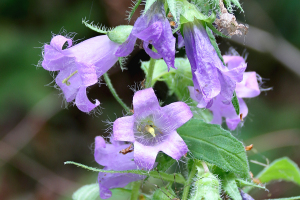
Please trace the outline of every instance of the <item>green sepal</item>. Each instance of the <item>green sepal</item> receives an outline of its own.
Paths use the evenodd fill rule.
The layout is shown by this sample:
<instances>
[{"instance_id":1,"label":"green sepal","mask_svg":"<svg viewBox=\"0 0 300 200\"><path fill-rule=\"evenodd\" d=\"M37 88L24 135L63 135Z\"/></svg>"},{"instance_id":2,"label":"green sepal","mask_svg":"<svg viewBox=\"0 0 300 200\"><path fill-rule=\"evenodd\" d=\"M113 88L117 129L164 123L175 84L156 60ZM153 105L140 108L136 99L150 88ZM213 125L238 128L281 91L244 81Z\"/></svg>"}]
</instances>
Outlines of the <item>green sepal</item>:
<instances>
[{"instance_id":1,"label":"green sepal","mask_svg":"<svg viewBox=\"0 0 300 200\"><path fill-rule=\"evenodd\" d=\"M286 157L284 157L274 161L262 171L258 174L256 178L257 178L263 183L268 183L272 181L279 180L291 181L299 185L300 185L300 170L296 163Z\"/></svg>"},{"instance_id":2,"label":"green sepal","mask_svg":"<svg viewBox=\"0 0 300 200\"><path fill-rule=\"evenodd\" d=\"M201 199L206 200L221 200L220 195L220 184L218 178L213 175L213 174L209 172L204 172L203 174L203 169L201 169L197 166L198 173L196 177L194 179L198 180L194 183L194 192L190 199L191 200L197 200Z\"/></svg>"},{"instance_id":3,"label":"green sepal","mask_svg":"<svg viewBox=\"0 0 300 200\"><path fill-rule=\"evenodd\" d=\"M115 27L115 28L107 33L107 35L111 41L115 42L119 44L121 44L125 42L130 34L132 30L133 26L129 25L122 25Z\"/></svg>"},{"instance_id":4,"label":"green sepal","mask_svg":"<svg viewBox=\"0 0 300 200\"><path fill-rule=\"evenodd\" d=\"M224 0L224 2L229 12L232 13L233 11L231 3L232 4L233 4L239 8L243 13L244 11L241 6L239 2L239 0Z\"/></svg>"},{"instance_id":5,"label":"green sepal","mask_svg":"<svg viewBox=\"0 0 300 200\"><path fill-rule=\"evenodd\" d=\"M222 37L226 38L230 38L230 37L225 35L219 31L210 23L206 23L206 27L207 26L216 34Z\"/></svg>"},{"instance_id":6,"label":"green sepal","mask_svg":"<svg viewBox=\"0 0 300 200\"><path fill-rule=\"evenodd\" d=\"M145 6L145 8L143 14L145 14L150 8L153 4L154 3L158 0L147 0Z\"/></svg>"},{"instance_id":7,"label":"green sepal","mask_svg":"<svg viewBox=\"0 0 300 200\"><path fill-rule=\"evenodd\" d=\"M118 57L118 61L121 69L123 71L127 69L125 66L127 58L128 57Z\"/></svg>"},{"instance_id":8,"label":"green sepal","mask_svg":"<svg viewBox=\"0 0 300 200\"><path fill-rule=\"evenodd\" d=\"M221 52L216 42L216 40L214 36L211 31L211 29L207 26L205 26L206 31L209 37L210 41L216 52L218 56L222 62L225 67L225 63L221 54Z\"/></svg>"},{"instance_id":9,"label":"green sepal","mask_svg":"<svg viewBox=\"0 0 300 200\"><path fill-rule=\"evenodd\" d=\"M141 4L142 0L137 0L134 5L128 17L128 21L130 21L133 15L140 4Z\"/></svg>"},{"instance_id":10,"label":"green sepal","mask_svg":"<svg viewBox=\"0 0 300 200\"><path fill-rule=\"evenodd\" d=\"M99 198L99 184L97 183L95 184L85 185L80 188L75 192L73 193L72 198L74 200L95 200ZM108 199L113 200L117 200L122 198L127 199L129 199L131 195L131 190L120 188L113 188L115 189L110 189L112 193L112 196Z\"/></svg>"},{"instance_id":11,"label":"green sepal","mask_svg":"<svg viewBox=\"0 0 300 200\"><path fill-rule=\"evenodd\" d=\"M220 0L191 0L191 3L195 4L198 8L201 8L201 12L206 15L208 15L210 11L219 12L220 12L219 1Z\"/></svg>"},{"instance_id":12,"label":"green sepal","mask_svg":"<svg viewBox=\"0 0 300 200\"><path fill-rule=\"evenodd\" d=\"M235 90L233 94L232 100L231 100L235 110L236 114L239 115L240 113L240 108L238 99Z\"/></svg>"},{"instance_id":13,"label":"green sepal","mask_svg":"<svg viewBox=\"0 0 300 200\"><path fill-rule=\"evenodd\" d=\"M238 140L228 131L222 129L220 125L210 124L192 118L185 124L176 130L183 139L187 145L192 157L202 160L206 161L217 166L225 171L229 171L235 173L239 178L246 179L250 180L249 169L246 153L245 149L243 144Z\"/></svg>"},{"instance_id":14,"label":"green sepal","mask_svg":"<svg viewBox=\"0 0 300 200\"><path fill-rule=\"evenodd\" d=\"M90 23L84 19L82 19L82 22L84 25L92 30L102 34L106 34L110 32L112 30L108 28L107 28L104 26L100 26L93 24L93 22Z\"/></svg>"},{"instance_id":15,"label":"green sepal","mask_svg":"<svg viewBox=\"0 0 300 200\"><path fill-rule=\"evenodd\" d=\"M180 24L182 24L190 22L194 22L195 18L196 19L206 22L211 23L213 23L216 17L216 15L213 11L210 16L205 15L200 12L199 11L195 5L188 2L189 1L183 0L177 0L180 1L182 6L182 7L180 19Z\"/></svg>"}]
</instances>

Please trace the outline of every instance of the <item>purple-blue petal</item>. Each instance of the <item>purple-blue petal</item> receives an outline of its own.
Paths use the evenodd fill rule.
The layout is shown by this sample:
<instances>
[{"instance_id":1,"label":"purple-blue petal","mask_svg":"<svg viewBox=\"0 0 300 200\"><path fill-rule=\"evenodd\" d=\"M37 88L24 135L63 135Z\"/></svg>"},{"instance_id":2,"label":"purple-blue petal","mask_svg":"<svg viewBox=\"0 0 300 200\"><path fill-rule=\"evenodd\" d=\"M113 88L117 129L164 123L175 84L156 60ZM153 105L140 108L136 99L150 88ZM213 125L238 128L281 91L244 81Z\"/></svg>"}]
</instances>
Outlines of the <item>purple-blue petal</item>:
<instances>
[{"instance_id":1,"label":"purple-blue petal","mask_svg":"<svg viewBox=\"0 0 300 200\"><path fill-rule=\"evenodd\" d=\"M86 87L82 87L84 86L80 87L76 96L75 103L79 110L81 110L83 112L89 112L99 105L100 105L100 102L96 99L94 104L88 99L86 91Z\"/></svg>"},{"instance_id":2,"label":"purple-blue petal","mask_svg":"<svg viewBox=\"0 0 300 200\"><path fill-rule=\"evenodd\" d=\"M135 142L134 145L134 161L139 168L142 169L147 170L151 170L155 164L155 160L157 155L160 149L155 146L145 146L142 144L138 142Z\"/></svg>"},{"instance_id":3,"label":"purple-blue petal","mask_svg":"<svg viewBox=\"0 0 300 200\"><path fill-rule=\"evenodd\" d=\"M258 96L260 93L259 85L257 80L256 73L257 72L245 72L243 78L242 82L236 84L236 93L238 97L243 98L252 98Z\"/></svg>"},{"instance_id":4,"label":"purple-blue petal","mask_svg":"<svg viewBox=\"0 0 300 200\"><path fill-rule=\"evenodd\" d=\"M114 140L119 141L124 141L133 142L135 141L133 129L135 118L134 116L125 116L127 117L123 117L116 119L113 125L113 132Z\"/></svg>"}]
</instances>

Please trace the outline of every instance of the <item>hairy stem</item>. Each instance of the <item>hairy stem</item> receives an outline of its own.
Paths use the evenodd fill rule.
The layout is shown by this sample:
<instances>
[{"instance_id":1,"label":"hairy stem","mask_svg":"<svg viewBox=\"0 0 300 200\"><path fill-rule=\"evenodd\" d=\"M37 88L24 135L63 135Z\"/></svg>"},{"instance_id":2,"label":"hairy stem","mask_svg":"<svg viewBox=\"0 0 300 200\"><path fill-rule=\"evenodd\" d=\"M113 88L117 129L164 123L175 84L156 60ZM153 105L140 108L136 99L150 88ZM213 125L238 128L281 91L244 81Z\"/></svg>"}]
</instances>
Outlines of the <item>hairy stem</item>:
<instances>
[{"instance_id":1,"label":"hairy stem","mask_svg":"<svg viewBox=\"0 0 300 200\"><path fill-rule=\"evenodd\" d=\"M156 61L156 59L150 58L150 61L148 71L146 83L145 87L148 88L152 87L152 79L155 65ZM155 48L153 47L152 46L152 51L155 51L156 52Z\"/></svg>"},{"instance_id":2,"label":"hairy stem","mask_svg":"<svg viewBox=\"0 0 300 200\"><path fill-rule=\"evenodd\" d=\"M187 180L184 185L184 188L182 196L182 200L187 200L188 198L189 193L192 181L196 174L197 170L197 162L196 160L193 164L192 168L190 172Z\"/></svg>"},{"instance_id":3,"label":"hairy stem","mask_svg":"<svg viewBox=\"0 0 300 200\"><path fill-rule=\"evenodd\" d=\"M122 101L116 92L112 84L110 79L107 74L106 72L103 76L107 86L108 86L109 89L112 94L118 102L126 111L126 112L130 112L130 108Z\"/></svg>"},{"instance_id":4,"label":"hairy stem","mask_svg":"<svg viewBox=\"0 0 300 200\"><path fill-rule=\"evenodd\" d=\"M137 182L133 182L132 190L131 195L131 196L130 200L136 200L138 199L139 191L141 185L141 181L135 181Z\"/></svg>"}]
</instances>

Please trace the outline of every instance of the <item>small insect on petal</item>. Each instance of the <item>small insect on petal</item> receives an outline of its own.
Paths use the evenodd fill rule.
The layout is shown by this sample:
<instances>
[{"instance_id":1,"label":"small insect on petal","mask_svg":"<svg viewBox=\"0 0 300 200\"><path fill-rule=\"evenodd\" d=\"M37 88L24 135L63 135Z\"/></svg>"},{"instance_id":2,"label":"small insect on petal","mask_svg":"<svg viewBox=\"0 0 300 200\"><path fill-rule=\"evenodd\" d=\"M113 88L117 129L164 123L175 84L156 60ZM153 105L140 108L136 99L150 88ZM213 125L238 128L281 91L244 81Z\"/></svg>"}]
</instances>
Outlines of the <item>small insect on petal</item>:
<instances>
[{"instance_id":1,"label":"small insect on petal","mask_svg":"<svg viewBox=\"0 0 300 200\"><path fill-rule=\"evenodd\" d=\"M246 152L247 151L249 151L253 148L253 144L250 145L245 147Z\"/></svg>"},{"instance_id":2,"label":"small insect on petal","mask_svg":"<svg viewBox=\"0 0 300 200\"><path fill-rule=\"evenodd\" d=\"M121 154L126 155L128 153L132 152L133 150L132 148L131 150L132 144L129 144L131 145L127 148L123 149L118 153L123 153Z\"/></svg>"},{"instance_id":3,"label":"small insect on petal","mask_svg":"<svg viewBox=\"0 0 300 200\"><path fill-rule=\"evenodd\" d=\"M243 114L241 112L240 116L240 120L243 121Z\"/></svg>"},{"instance_id":4,"label":"small insect on petal","mask_svg":"<svg viewBox=\"0 0 300 200\"><path fill-rule=\"evenodd\" d=\"M176 25L175 21L170 21L170 25L174 27L176 26Z\"/></svg>"}]
</instances>

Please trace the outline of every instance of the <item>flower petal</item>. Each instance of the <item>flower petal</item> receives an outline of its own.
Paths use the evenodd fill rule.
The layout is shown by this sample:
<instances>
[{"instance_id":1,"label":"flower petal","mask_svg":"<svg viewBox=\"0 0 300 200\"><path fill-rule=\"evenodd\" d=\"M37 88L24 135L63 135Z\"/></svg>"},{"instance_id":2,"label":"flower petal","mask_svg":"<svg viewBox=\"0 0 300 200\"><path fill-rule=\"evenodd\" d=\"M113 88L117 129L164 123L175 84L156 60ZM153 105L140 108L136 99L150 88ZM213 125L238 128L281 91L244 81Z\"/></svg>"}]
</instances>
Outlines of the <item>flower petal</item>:
<instances>
[{"instance_id":1,"label":"flower petal","mask_svg":"<svg viewBox=\"0 0 300 200\"><path fill-rule=\"evenodd\" d=\"M158 59L162 58L162 56L156 52L153 51L148 47L149 43L144 41L143 46L143 47L146 52L151 58Z\"/></svg>"},{"instance_id":2,"label":"flower petal","mask_svg":"<svg viewBox=\"0 0 300 200\"><path fill-rule=\"evenodd\" d=\"M175 130L170 133L169 134L168 139L163 142L164 143L159 144L159 147L161 151L162 151L174 159L178 160L184 155L188 152L188 148L186 144L183 140L178 134Z\"/></svg>"},{"instance_id":3,"label":"flower petal","mask_svg":"<svg viewBox=\"0 0 300 200\"><path fill-rule=\"evenodd\" d=\"M99 81L98 80L96 73L95 66L90 64L86 64L77 62L76 65L77 63L78 74L79 74L81 78L82 86L87 87L95 84Z\"/></svg>"},{"instance_id":4,"label":"flower petal","mask_svg":"<svg viewBox=\"0 0 300 200\"><path fill-rule=\"evenodd\" d=\"M50 45L56 49L57 51L61 51L65 42L68 42L68 48L72 46L72 40L63 36L59 35L58 35L54 37L53 37L50 43Z\"/></svg>"},{"instance_id":5,"label":"flower petal","mask_svg":"<svg viewBox=\"0 0 300 200\"><path fill-rule=\"evenodd\" d=\"M155 146L145 146L142 144L136 141L134 144L134 161L138 167L139 166L142 169L147 170L151 170L153 167L154 166L156 157L159 151L159 149Z\"/></svg>"},{"instance_id":6,"label":"flower petal","mask_svg":"<svg viewBox=\"0 0 300 200\"><path fill-rule=\"evenodd\" d=\"M125 117L117 118L113 124L113 132L114 140L119 141L124 141L133 142L135 141L133 129L135 119L134 116L127 116Z\"/></svg>"},{"instance_id":7,"label":"flower petal","mask_svg":"<svg viewBox=\"0 0 300 200\"><path fill-rule=\"evenodd\" d=\"M151 114L156 110L160 110L160 106L157 98L152 88L147 88L149 89L146 89L138 91L134 94L133 101L134 114L142 118L147 116Z\"/></svg>"},{"instance_id":8,"label":"flower petal","mask_svg":"<svg viewBox=\"0 0 300 200\"><path fill-rule=\"evenodd\" d=\"M225 75L220 71L218 71L220 84L221 84L221 90L220 95L224 97L224 101L222 101L226 104L228 104L230 103L233 96L233 92L234 92L236 86L236 82L234 81L229 77Z\"/></svg>"},{"instance_id":9,"label":"flower petal","mask_svg":"<svg viewBox=\"0 0 300 200\"><path fill-rule=\"evenodd\" d=\"M131 33L127 39L124 43L120 45L115 54L115 56L120 57L125 57L127 56L133 51L134 47L137 37L135 36Z\"/></svg>"},{"instance_id":10,"label":"flower petal","mask_svg":"<svg viewBox=\"0 0 300 200\"><path fill-rule=\"evenodd\" d=\"M189 107L186 103L182 102L175 102L161 108L163 113L168 115L168 116L173 128L174 127L176 129L180 127L193 117L193 115Z\"/></svg>"},{"instance_id":11,"label":"flower petal","mask_svg":"<svg viewBox=\"0 0 300 200\"><path fill-rule=\"evenodd\" d=\"M99 105L100 105L100 103L96 98L96 100L95 104L91 103L87 96L86 91L86 87L80 87L76 96L75 103L79 110L81 110L83 112L89 112Z\"/></svg>"},{"instance_id":12,"label":"flower petal","mask_svg":"<svg viewBox=\"0 0 300 200\"><path fill-rule=\"evenodd\" d=\"M62 90L64 94L65 98L67 102L70 102L75 99L76 96L78 91L82 84L81 82L81 78L78 73L75 74L67 81L71 84L67 85L66 84L62 82L73 73L77 70L77 68L75 64L74 65L63 70L61 70L55 79L56 83Z\"/></svg>"},{"instance_id":13,"label":"flower petal","mask_svg":"<svg viewBox=\"0 0 300 200\"><path fill-rule=\"evenodd\" d=\"M260 92L259 86L257 81L256 72L245 72L243 78L242 82L236 84L236 93L239 98L252 98L257 96L261 93Z\"/></svg>"}]
</instances>

